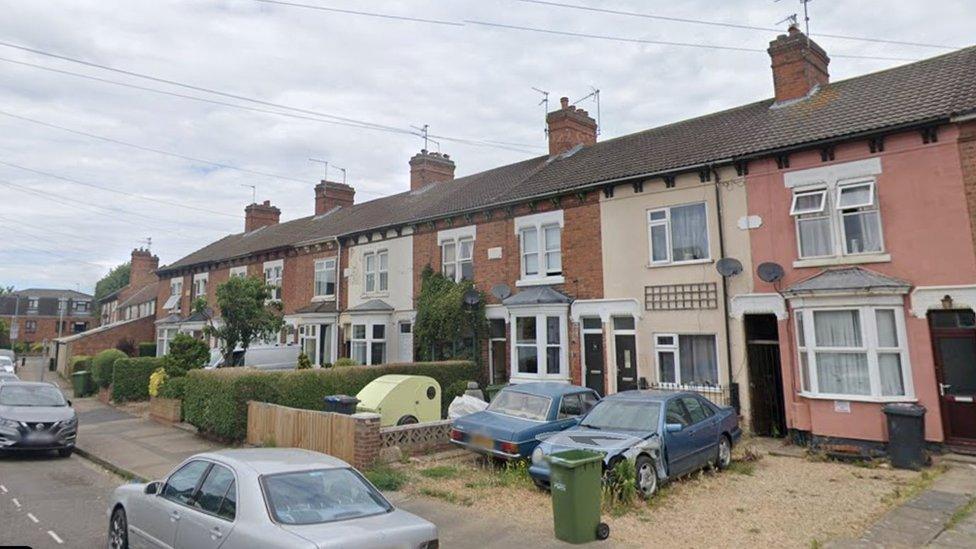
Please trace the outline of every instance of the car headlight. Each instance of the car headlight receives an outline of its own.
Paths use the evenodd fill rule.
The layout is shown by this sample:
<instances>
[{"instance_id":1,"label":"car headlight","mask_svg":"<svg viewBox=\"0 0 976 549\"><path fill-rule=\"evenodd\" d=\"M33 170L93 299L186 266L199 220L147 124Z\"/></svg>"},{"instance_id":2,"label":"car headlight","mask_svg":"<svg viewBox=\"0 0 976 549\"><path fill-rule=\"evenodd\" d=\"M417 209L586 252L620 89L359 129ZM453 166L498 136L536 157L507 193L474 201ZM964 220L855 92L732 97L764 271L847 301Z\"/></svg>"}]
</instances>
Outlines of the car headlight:
<instances>
[{"instance_id":1,"label":"car headlight","mask_svg":"<svg viewBox=\"0 0 976 549\"><path fill-rule=\"evenodd\" d=\"M533 464L541 464L544 460L544 452L541 447L536 447L533 451L531 455L531 460Z\"/></svg>"},{"instance_id":2,"label":"car headlight","mask_svg":"<svg viewBox=\"0 0 976 549\"><path fill-rule=\"evenodd\" d=\"M2 418L0 418L0 426L15 429L19 427L19 423L15 421Z\"/></svg>"}]
</instances>

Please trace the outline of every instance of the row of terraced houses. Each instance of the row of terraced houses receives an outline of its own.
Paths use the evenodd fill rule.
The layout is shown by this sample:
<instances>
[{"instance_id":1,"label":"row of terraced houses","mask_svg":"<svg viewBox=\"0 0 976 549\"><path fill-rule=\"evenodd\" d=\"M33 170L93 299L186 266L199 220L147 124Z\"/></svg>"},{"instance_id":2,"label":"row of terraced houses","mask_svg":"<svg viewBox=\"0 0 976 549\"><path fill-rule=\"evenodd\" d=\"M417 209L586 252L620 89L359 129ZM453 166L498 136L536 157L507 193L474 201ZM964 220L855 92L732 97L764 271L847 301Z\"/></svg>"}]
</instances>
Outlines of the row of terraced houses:
<instances>
[{"instance_id":1,"label":"row of terraced houses","mask_svg":"<svg viewBox=\"0 0 976 549\"><path fill-rule=\"evenodd\" d=\"M598 143L595 119L566 101L547 116L550 154L458 178L452 157L424 150L409 160L410 191L357 204L352 186L325 180L314 187L314 215L285 222L270 201L247 205L244 231L218 240L160 269L155 322L159 354L177 332L202 333L204 319L191 312L191 300L203 296L213 303L216 286L234 276L258 276L273 286L290 327L282 342L302 346L316 366L348 356L365 365L413 360L413 326L422 270L428 266L458 280L468 278L487 295L488 339L481 350L490 383L555 380L590 386L605 394L636 388L686 386L739 407L748 427L758 434L792 434L799 440L869 446L886 441L885 403L914 402L926 407L926 438L933 443L976 444L976 64L976 47L841 82L829 82L827 53L795 27L769 44L775 97L743 106Z\"/></svg>"}]
</instances>

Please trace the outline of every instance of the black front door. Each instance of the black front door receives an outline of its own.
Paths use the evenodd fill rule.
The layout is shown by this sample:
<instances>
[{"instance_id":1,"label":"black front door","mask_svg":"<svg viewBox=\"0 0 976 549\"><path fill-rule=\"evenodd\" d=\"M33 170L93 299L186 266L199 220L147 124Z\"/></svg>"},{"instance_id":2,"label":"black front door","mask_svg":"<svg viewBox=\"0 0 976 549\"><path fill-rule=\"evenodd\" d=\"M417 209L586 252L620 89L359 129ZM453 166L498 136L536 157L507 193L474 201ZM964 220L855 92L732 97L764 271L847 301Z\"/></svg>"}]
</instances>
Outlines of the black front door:
<instances>
[{"instance_id":1,"label":"black front door","mask_svg":"<svg viewBox=\"0 0 976 549\"><path fill-rule=\"evenodd\" d=\"M636 336L632 334L619 334L614 336L616 355L617 377L617 392L638 389L637 368L636 343Z\"/></svg>"},{"instance_id":2,"label":"black front door","mask_svg":"<svg viewBox=\"0 0 976 549\"><path fill-rule=\"evenodd\" d=\"M976 315L970 310L963 311L938 311L929 313L930 328L933 341L943 423L947 441L952 444L976 445Z\"/></svg>"},{"instance_id":3,"label":"black front door","mask_svg":"<svg viewBox=\"0 0 976 549\"><path fill-rule=\"evenodd\" d=\"M773 315L746 315L745 321L749 378L749 392L752 430L756 435L781 437L786 435L786 429L782 375L778 337L777 318Z\"/></svg>"},{"instance_id":4,"label":"black front door","mask_svg":"<svg viewBox=\"0 0 976 549\"><path fill-rule=\"evenodd\" d=\"M605 366L603 333L587 333L583 335L584 341L584 357L586 372L585 385L590 388L595 390L602 396L606 395L604 379Z\"/></svg>"}]
</instances>

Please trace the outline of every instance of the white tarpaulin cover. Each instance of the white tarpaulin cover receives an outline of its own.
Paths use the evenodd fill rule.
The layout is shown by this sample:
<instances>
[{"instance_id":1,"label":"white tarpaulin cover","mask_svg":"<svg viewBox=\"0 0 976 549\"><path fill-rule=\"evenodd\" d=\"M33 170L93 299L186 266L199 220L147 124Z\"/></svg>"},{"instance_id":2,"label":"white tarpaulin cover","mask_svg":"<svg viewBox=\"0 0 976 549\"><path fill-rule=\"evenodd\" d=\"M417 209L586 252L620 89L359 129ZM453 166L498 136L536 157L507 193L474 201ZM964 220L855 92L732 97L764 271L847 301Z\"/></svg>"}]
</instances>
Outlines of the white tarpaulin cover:
<instances>
[{"instance_id":1,"label":"white tarpaulin cover","mask_svg":"<svg viewBox=\"0 0 976 549\"><path fill-rule=\"evenodd\" d=\"M485 410L488 406L487 402L468 395L461 395L454 399L449 406L448 411L448 418L453 420L466 415Z\"/></svg>"}]
</instances>

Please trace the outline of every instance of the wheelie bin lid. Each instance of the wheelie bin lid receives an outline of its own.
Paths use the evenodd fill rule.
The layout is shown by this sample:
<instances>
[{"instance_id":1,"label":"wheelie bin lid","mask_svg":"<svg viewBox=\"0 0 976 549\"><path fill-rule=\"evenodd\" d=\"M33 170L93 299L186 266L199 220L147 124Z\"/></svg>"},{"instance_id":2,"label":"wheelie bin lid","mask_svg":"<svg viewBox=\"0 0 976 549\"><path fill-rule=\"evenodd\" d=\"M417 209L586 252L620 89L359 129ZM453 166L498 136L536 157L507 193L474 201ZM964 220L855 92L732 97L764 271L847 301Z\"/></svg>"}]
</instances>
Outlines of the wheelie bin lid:
<instances>
[{"instance_id":1,"label":"wheelie bin lid","mask_svg":"<svg viewBox=\"0 0 976 549\"><path fill-rule=\"evenodd\" d=\"M331 395L323 397L325 402L341 404L356 404L361 401L357 398L352 396L346 395Z\"/></svg>"},{"instance_id":2,"label":"wheelie bin lid","mask_svg":"<svg viewBox=\"0 0 976 549\"><path fill-rule=\"evenodd\" d=\"M558 452L548 456L548 460L551 464L560 466L564 468L576 468L597 461L603 461L604 454L596 451L581 449L573 449Z\"/></svg>"},{"instance_id":3,"label":"wheelie bin lid","mask_svg":"<svg viewBox=\"0 0 976 549\"><path fill-rule=\"evenodd\" d=\"M926 412L925 407L914 403L889 403L884 406L883 410L885 414L890 415L914 417L922 417Z\"/></svg>"}]
</instances>

